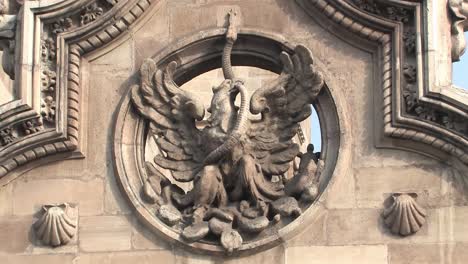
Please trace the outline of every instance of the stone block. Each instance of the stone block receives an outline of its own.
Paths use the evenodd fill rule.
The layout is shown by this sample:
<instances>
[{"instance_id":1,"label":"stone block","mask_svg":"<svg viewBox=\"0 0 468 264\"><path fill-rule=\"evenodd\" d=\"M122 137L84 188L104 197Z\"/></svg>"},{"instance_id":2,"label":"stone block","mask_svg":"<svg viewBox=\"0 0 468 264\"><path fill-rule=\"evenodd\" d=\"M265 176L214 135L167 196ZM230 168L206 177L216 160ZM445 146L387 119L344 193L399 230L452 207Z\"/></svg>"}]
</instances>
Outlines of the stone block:
<instances>
[{"instance_id":1,"label":"stone block","mask_svg":"<svg viewBox=\"0 0 468 264\"><path fill-rule=\"evenodd\" d=\"M282 33L287 31L289 21L289 17L282 8L281 4L278 6L279 1L271 2L273 1L264 1L260 6L257 1L243 1L238 4L242 13L242 17L243 19L242 24L244 27L248 27L252 28L255 27L266 30L271 31L275 33Z\"/></svg>"},{"instance_id":2,"label":"stone block","mask_svg":"<svg viewBox=\"0 0 468 264\"><path fill-rule=\"evenodd\" d=\"M134 69L134 45L133 40L129 38L118 46L109 52L104 54L99 57L94 59L91 61L90 74L91 75L98 73L110 73L114 75L119 74L129 75Z\"/></svg>"},{"instance_id":3,"label":"stone block","mask_svg":"<svg viewBox=\"0 0 468 264\"><path fill-rule=\"evenodd\" d=\"M432 264L447 263L443 260L447 260L447 249L446 245L442 244L421 244L399 245L392 245L392 244L388 246L389 262L388 264L419 264L417 263L426 264Z\"/></svg>"},{"instance_id":4,"label":"stone block","mask_svg":"<svg viewBox=\"0 0 468 264\"><path fill-rule=\"evenodd\" d=\"M319 245L323 245L327 243L327 228L326 226L328 218L328 211L322 209L315 214L309 217L313 217L314 219L309 226L305 228L302 232L289 240L286 241L286 247L306 246Z\"/></svg>"},{"instance_id":5,"label":"stone block","mask_svg":"<svg viewBox=\"0 0 468 264\"><path fill-rule=\"evenodd\" d=\"M453 237L456 242L468 242L468 207L456 207L453 209L454 215L453 219L449 219L453 221L452 223L451 223L453 227Z\"/></svg>"},{"instance_id":6,"label":"stone block","mask_svg":"<svg viewBox=\"0 0 468 264\"><path fill-rule=\"evenodd\" d=\"M378 210L343 209L345 210L330 210L327 218L326 231L328 238L328 243L332 245L367 244L381 244L383 241L383 227L381 215L381 211Z\"/></svg>"},{"instance_id":7,"label":"stone block","mask_svg":"<svg viewBox=\"0 0 468 264\"><path fill-rule=\"evenodd\" d=\"M284 253L285 251L283 246L278 246L267 251L263 251L253 255L242 257L216 257L204 255L198 255L190 253L186 251L180 250L175 250L175 264L207 264L214 263L237 264L259 264L257 263L285 264L284 260L285 256Z\"/></svg>"},{"instance_id":8,"label":"stone block","mask_svg":"<svg viewBox=\"0 0 468 264\"><path fill-rule=\"evenodd\" d=\"M464 264L467 262L468 256L468 252L467 247L468 249L468 243L456 243L451 251L450 259L452 264ZM449 263L451 262L446 261Z\"/></svg>"},{"instance_id":9,"label":"stone block","mask_svg":"<svg viewBox=\"0 0 468 264\"><path fill-rule=\"evenodd\" d=\"M74 264L93 264L97 263L102 264L127 264L131 263L140 264L167 263L174 263L174 257L170 251L158 250L160 251L141 251L129 252L107 253L86 254L82 254L77 257Z\"/></svg>"},{"instance_id":10,"label":"stone block","mask_svg":"<svg viewBox=\"0 0 468 264\"><path fill-rule=\"evenodd\" d=\"M286 250L286 264L300 264L304 263L313 264L320 264L324 263L331 264L356 263L365 264L387 264L387 247L383 245L363 245L361 246L327 246L299 247L291 247Z\"/></svg>"},{"instance_id":11,"label":"stone block","mask_svg":"<svg viewBox=\"0 0 468 264\"><path fill-rule=\"evenodd\" d=\"M242 17L242 11L241 11L239 6L235 5L220 5L215 8L217 8L216 13L217 23L217 27L222 27L226 28L229 24L228 23L228 18L227 14L232 10L238 15L236 17L237 21L237 28L242 27L243 20Z\"/></svg>"},{"instance_id":12,"label":"stone block","mask_svg":"<svg viewBox=\"0 0 468 264\"><path fill-rule=\"evenodd\" d=\"M334 178L327 188L326 191L327 199L326 197L325 203L327 208L335 209L354 208L355 206L355 180L352 174L352 170L346 170L346 173L335 175Z\"/></svg>"},{"instance_id":13,"label":"stone block","mask_svg":"<svg viewBox=\"0 0 468 264\"><path fill-rule=\"evenodd\" d=\"M436 166L409 166L407 167L393 167L371 168L363 168L355 170L356 186L357 191L356 196L358 207L372 208L373 207L381 207L384 201L391 193L398 192L414 192L421 194L421 198L427 199L427 203L431 203L431 200L440 198L441 186L441 174L440 167ZM423 206L425 205L418 197L418 201Z\"/></svg>"},{"instance_id":14,"label":"stone block","mask_svg":"<svg viewBox=\"0 0 468 264\"><path fill-rule=\"evenodd\" d=\"M9 253L24 253L27 249L30 244L31 244L30 240L31 234L32 217L29 216L25 217L12 217L8 217L0 218L0 252ZM1 263L9 263L7 262L0 262Z\"/></svg>"},{"instance_id":15,"label":"stone block","mask_svg":"<svg viewBox=\"0 0 468 264\"><path fill-rule=\"evenodd\" d=\"M94 216L90 217L81 217L80 221L79 238L80 238L79 245L81 250L85 252L118 251L127 250L131 250L131 242L132 230L131 225L126 217L120 216Z\"/></svg>"},{"instance_id":16,"label":"stone block","mask_svg":"<svg viewBox=\"0 0 468 264\"><path fill-rule=\"evenodd\" d=\"M62 160L45 164L24 173L21 177L30 181L34 180L65 179L79 179L84 181L93 179L99 175L99 171L93 167L92 171L87 168L88 162L87 160L79 159L73 159L69 160Z\"/></svg>"},{"instance_id":17,"label":"stone block","mask_svg":"<svg viewBox=\"0 0 468 264\"><path fill-rule=\"evenodd\" d=\"M0 217L3 216L11 215L13 212L13 208L12 189L12 184L11 184L4 186L0 186Z\"/></svg>"},{"instance_id":18,"label":"stone block","mask_svg":"<svg viewBox=\"0 0 468 264\"><path fill-rule=\"evenodd\" d=\"M31 215L35 213L45 204L50 204L68 202L78 204L80 215L95 215L103 213L103 195L104 191L103 182L100 178L89 181L85 181L66 179L51 179L49 180L15 181L13 191L13 203L14 207L13 211L15 215Z\"/></svg>"},{"instance_id":19,"label":"stone block","mask_svg":"<svg viewBox=\"0 0 468 264\"><path fill-rule=\"evenodd\" d=\"M170 40L169 35L169 16L167 10L167 1L160 1L154 11L146 21L143 21L143 25L136 29L132 37L135 44L135 65L138 69L145 58L151 57L155 55L168 44Z\"/></svg>"},{"instance_id":20,"label":"stone block","mask_svg":"<svg viewBox=\"0 0 468 264\"><path fill-rule=\"evenodd\" d=\"M158 236L148 229L141 224L135 218L134 223L134 227L132 231L132 245L134 249L141 250L167 249L170 249L171 247L164 239Z\"/></svg>"},{"instance_id":21,"label":"stone block","mask_svg":"<svg viewBox=\"0 0 468 264\"><path fill-rule=\"evenodd\" d=\"M169 16L170 32L170 36L173 40L198 32L203 29L206 29L210 27L215 27L217 22L216 19L216 12L214 8L210 7L203 7L203 8L191 6L183 5L180 6L170 5L168 10Z\"/></svg>"},{"instance_id":22,"label":"stone block","mask_svg":"<svg viewBox=\"0 0 468 264\"><path fill-rule=\"evenodd\" d=\"M15 264L32 264L30 263L39 264L74 264L75 255L70 254L60 254L56 255L6 255L4 256L0 255L0 263Z\"/></svg>"},{"instance_id":23,"label":"stone block","mask_svg":"<svg viewBox=\"0 0 468 264\"><path fill-rule=\"evenodd\" d=\"M124 199L123 194L120 189L113 174L114 173L109 173L108 178L105 184L104 206L104 210L106 214L112 214L110 215L121 214L130 214L131 210L126 199ZM110 171L113 172L113 169L109 168Z\"/></svg>"}]
</instances>

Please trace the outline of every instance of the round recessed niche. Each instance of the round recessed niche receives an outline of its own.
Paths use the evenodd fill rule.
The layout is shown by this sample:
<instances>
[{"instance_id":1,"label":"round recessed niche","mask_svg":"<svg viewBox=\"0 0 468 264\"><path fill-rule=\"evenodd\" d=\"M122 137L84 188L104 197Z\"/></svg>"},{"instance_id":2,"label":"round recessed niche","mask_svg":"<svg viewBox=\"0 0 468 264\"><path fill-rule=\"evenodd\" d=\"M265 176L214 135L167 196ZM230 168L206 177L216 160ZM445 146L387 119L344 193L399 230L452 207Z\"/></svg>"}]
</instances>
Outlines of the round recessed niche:
<instances>
[{"instance_id":1,"label":"round recessed niche","mask_svg":"<svg viewBox=\"0 0 468 264\"><path fill-rule=\"evenodd\" d=\"M132 103L131 92L122 100L116 123L114 138L114 155L117 180L139 219L150 229L172 243L176 243L194 251L215 254L241 254L266 249L283 242L285 237L290 237L299 232L314 218L315 203L326 188L333 173L338 155L339 139L339 124L333 99L325 83L312 105L320 119L321 148L320 154L314 152L315 162L321 171L314 198L305 202L302 196L286 195L280 199L269 199L266 203L246 199L231 199L229 191L224 206L216 205L202 210L194 205L181 206L175 197L174 192L181 197L186 197L194 187L197 177L182 181L169 169L161 167L154 161L154 156L158 155L170 158L166 148L156 143L162 137L160 133L155 133L150 122L139 114ZM184 85L196 77L221 67L221 59L225 40L224 29L203 32L179 41L152 58L157 69L165 69L170 62L177 61L177 66L172 73L174 84L184 89ZM250 69L251 76L246 78L244 85L249 87L249 95L268 83L268 78L274 78L281 73L283 67L279 55L284 51L291 55L295 52L293 47L279 37L256 32L241 31L232 52L232 65L253 67L258 69ZM296 157L289 163L287 172L277 175L268 175L266 185L273 185L285 189L298 172L301 159ZM200 86L209 85L209 89L196 89L192 83L188 89L208 106L210 87L220 85L211 77L198 82ZM305 124L294 136L293 141L298 144L301 153L307 153L308 131L306 119ZM203 120L198 120L196 126L201 132L207 125L208 113ZM152 181L148 179L155 174L159 175L163 180ZM260 120L261 116L251 114L249 119ZM227 250L231 244L238 244L234 250ZM264 80L256 80L259 74L266 76ZM203 216L199 219L193 216L203 211ZM220 168L221 181L224 185L223 173ZM163 194L169 188L172 194ZM241 69L239 78L243 78ZM239 105L239 98L234 104ZM291 202L295 205L288 207Z\"/></svg>"}]
</instances>

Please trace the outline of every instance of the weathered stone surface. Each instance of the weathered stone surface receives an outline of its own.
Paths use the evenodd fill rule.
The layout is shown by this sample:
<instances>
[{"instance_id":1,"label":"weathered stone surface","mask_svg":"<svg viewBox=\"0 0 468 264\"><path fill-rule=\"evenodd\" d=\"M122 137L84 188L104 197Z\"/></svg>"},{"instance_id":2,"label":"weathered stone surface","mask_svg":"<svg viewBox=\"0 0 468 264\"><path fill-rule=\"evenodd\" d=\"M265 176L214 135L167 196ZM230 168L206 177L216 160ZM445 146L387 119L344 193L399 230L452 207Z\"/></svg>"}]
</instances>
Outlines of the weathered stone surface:
<instances>
[{"instance_id":1,"label":"weathered stone surface","mask_svg":"<svg viewBox=\"0 0 468 264\"><path fill-rule=\"evenodd\" d=\"M159 236L155 234L142 225L136 218L133 222L132 239L132 248L138 250L142 250L167 249L165 250L171 249L171 246L163 239Z\"/></svg>"},{"instance_id":2,"label":"weathered stone surface","mask_svg":"<svg viewBox=\"0 0 468 264\"><path fill-rule=\"evenodd\" d=\"M171 26L170 31L171 36L174 40L177 36L178 37L186 35L190 33L195 33L195 30L205 29L211 26L212 27L216 25L216 16L207 16L206 13L209 10L203 10L199 8L193 8L189 6L182 5L172 9L171 8L169 16L170 18L169 22ZM196 27L193 26L196 25Z\"/></svg>"},{"instance_id":3,"label":"weathered stone surface","mask_svg":"<svg viewBox=\"0 0 468 264\"><path fill-rule=\"evenodd\" d=\"M468 246L468 244L466 243L456 243L452 251L450 252L452 253L449 257L453 264L464 264L468 258L468 252L466 249Z\"/></svg>"},{"instance_id":4,"label":"weathered stone surface","mask_svg":"<svg viewBox=\"0 0 468 264\"><path fill-rule=\"evenodd\" d=\"M262 231L266 229L270 223L268 218L264 216L261 216L253 219L245 218L247 217L242 217L238 220L238 224L240 229L249 233L257 233Z\"/></svg>"},{"instance_id":5,"label":"weathered stone surface","mask_svg":"<svg viewBox=\"0 0 468 264\"><path fill-rule=\"evenodd\" d=\"M418 190L422 193L428 193L429 199L433 199L438 198L441 191L441 174L440 167L436 166L409 166L407 167L396 167L374 168L364 168L356 170L355 174L357 187L358 192L356 198L359 207L381 207L382 203L388 196L388 194L395 192Z\"/></svg>"},{"instance_id":6,"label":"weathered stone surface","mask_svg":"<svg viewBox=\"0 0 468 264\"><path fill-rule=\"evenodd\" d=\"M242 246L243 240L240 234L235 230L226 230L222 232L220 241L222 246L223 246L228 253L232 253L232 252Z\"/></svg>"},{"instance_id":7,"label":"weathered stone surface","mask_svg":"<svg viewBox=\"0 0 468 264\"><path fill-rule=\"evenodd\" d=\"M14 207L13 212L16 215L32 215L44 204L51 204L63 201L78 204L80 209L79 211L80 215L94 215L103 213L103 198L104 188L102 179L96 179L89 181L84 181L65 179L61 180L57 179L52 179L48 180L16 181L13 191L13 203Z\"/></svg>"},{"instance_id":8,"label":"weathered stone surface","mask_svg":"<svg viewBox=\"0 0 468 264\"><path fill-rule=\"evenodd\" d=\"M168 2L164 1L160 1L157 5L158 6L153 14L149 17L147 22L139 28L135 29L135 32L133 37L134 41L135 57L135 65L141 65L144 59L153 56L160 50L164 48L170 41L169 34L170 27L169 23Z\"/></svg>"},{"instance_id":9,"label":"weathered stone surface","mask_svg":"<svg viewBox=\"0 0 468 264\"><path fill-rule=\"evenodd\" d=\"M448 253L448 249L447 245L443 244L422 244L418 245L389 245L388 248L389 260L388 264L406 264L413 263L436 264L443 263L447 258Z\"/></svg>"},{"instance_id":10,"label":"weathered stone surface","mask_svg":"<svg viewBox=\"0 0 468 264\"><path fill-rule=\"evenodd\" d=\"M332 210L328 211L326 230L329 245L363 244L380 244L383 240L383 223L381 215L381 210L344 209L342 210Z\"/></svg>"},{"instance_id":11,"label":"weathered stone surface","mask_svg":"<svg viewBox=\"0 0 468 264\"><path fill-rule=\"evenodd\" d=\"M11 185L6 185L8 186L4 186L0 187L0 217L2 216L11 215L13 212L13 207L12 190L13 186Z\"/></svg>"},{"instance_id":12,"label":"weathered stone surface","mask_svg":"<svg viewBox=\"0 0 468 264\"><path fill-rule=\"evenodd\" d=\"M80 249L85 252L114 251L131 250L131 244L132 228L126 217L120 216L93 216L91 217L80 217L80 224L79 234L80 242Z\"/></svg>"},{"instance_id":13,"label":"weathered stone surface","mask_svg":"<svg viewBox=\"0 0 468 264\"><path fill-rule=\"evenodd\" d=\"M30 232L32 221L31 217L0 217L0 253L10 253L8 254L24 253L30 244ZM4 263L9 263L7 262L1 262Z\"/></svg>"},{"instance_id":14,"label":"weathered stone surface","mask_svg":"<svg viewBox=\"0 0 468 264\"><path fill-rule=\"evenodd\" d=\"M468 207L456 207L452 209L453 214L453 218L448 220L451 220L451 222L453 229L453 239L458 242L468 242L468 221L466 221L466 220L468 216ZM446 223L449 224L451 223Z\"/></svg>"},{"instance_id":15,"label":"weathered stone surface","mask_svg":"<svg viewBox=\"0 0 468 264\"><path fill-rule=\"evenodd\" d=\"M74 264L75 255L71 254L60 254L56 255L8 255L4 256L0 255L0 263L23 264L28 264L32 263L37 264Z\"/></svg>"},{"instance_id":16,"label":"weathered stone surface","mask_svg":"<svg viewBox=\"0 0 468 264\"><path fill-rule=\"evenodd\" d=\"M160 250L158 251L139 251L131 252L109 253L82 254L76 258L73 264L92 264L96 263L103 264L121 264L136 263L141 264L164 263L174 263L174 257L170 251Z\"/></svg>"},{"instance_id":17,"label":"weathered stone surface","mask_svg":"<svg viewBox=\"0 0 468 264\"><path fill-rule=\"evenodd\" d=\"M228 231L232 229L232 222L229 222L223 221L215 217L212 217L208 222L210 231L214 234L219 236L220 235L225 231Z\"/></svg>"},{"instance_id":18,"label":"weathered stone surface","mask_svg":"<svg viewBox=\"0 0 468 264\"><path fill-rule=\"evenodd\" d=\"M102 56L94 60L91 65L91 72L96 73L110 73L114 75L126 74L130 73L134 68L134 59L133 61L134 53L133 42L129 41L125 41L120 45L116 47L112 52L114 54L118 54L118 56Z\"/></svg>"},{"instance_id":19,"label":"weathered stone surface","mask_svg":"<svg viewBox=\"0 0 468 264\"><path fill-rule=\"evenodd\" d=\"M356 193L355 180L351 169L347 169L346 173L336 178L334 184L330 185L326 192L329 194L325 202L328 208L334 209L338 209L355 208L356 200Z\"/></svg>"},{"instance_id":20,"label":"weathered stone surface","mask_svg":"<svg viewBox=\"0 0 468 264\"><path fill-rule=\"evenodd\" d=\"M172 226L176 224L181 220L182 216L180 212L174 206L170 205L162 205L158 210L157 215L161 220L170 226Z\"/></svg>"},{"instance_id":21,"label":"weathered stone surface","mask_svg":"<svg viewBox=\"0 0 468 264\"><path fill-rule=\"evenodd\" d=\"M122 195L120 189L115 180L115 178L111 175L107 175L109 176L105 184L104 205L104 211L106 214L110 214L114 215L119 214L130 214L131 210L128 205L126 201ZM111 170L109 174L113 173L113 170Z\"/></svg>"},{"instance_id":22,"label":"weathered stone surface","mask_svg":"<svg viewBox=\"0 0 468 264\"><path fill-rule=\"evenodd\" d=\"M181 234L182 238L190 242L194 242L203 238L210 232L209 227L207 222L202 222L186 227Z\"/></svg>"},{"instance_id":23,"label":"weathered stone surface","mask_svg":"<svg viewBox=\"0 0 468 264\"><path fill-rule=\"evenodd\" d=\"M291 216L291 215L296 217L300 215L302 213L300 208L296 199L292 197L285 197L277 200L272 203L272 209L277 213L283 216Z\"/></svg>"},{"instance_id":24,"label":"weathered stone surface","mask_svg":"<svg viewBox=\"0 0 468 264\"><path fill-rule=\"evenodd\" d=\"M286 242L287 247L313 246L320 245L325 245L327 241L327 230L328 214L329 214L327 210L322 209L316 214L314 214L314 218L310 225L297 235Z\"/></svg>"},{"instance_id":25,"label":"weathered stone surface","mask_svg":"<svg viewBox=\"0 0 468 264\"><path fill-rule=\"evenodd\" d=\"M331 264L337 264L358 262L364 264L387 264L387 246L377 245L375 246L329 246L295 247L287 248L286 253L286 264L300 264L307 260L307 263L314 264L324 263Z\"/></svg>"},{"instance_id":26,"label":"weathered stone surface","mask_svg":"<svg viewBox=\"0 0 468 264\"><path fill-rule=\"evenodd\" d=\"M256 264L261 263L282 264L286 264L285 259L285 250L283 246L278 246L269 250L263 251L253 255L248 256L234 257L218 257L206 255L192 254L187 251L177 250L174 251L175 259L175 264L206 264L215 263L238 264Z\"/></svg>"}]
</instances>

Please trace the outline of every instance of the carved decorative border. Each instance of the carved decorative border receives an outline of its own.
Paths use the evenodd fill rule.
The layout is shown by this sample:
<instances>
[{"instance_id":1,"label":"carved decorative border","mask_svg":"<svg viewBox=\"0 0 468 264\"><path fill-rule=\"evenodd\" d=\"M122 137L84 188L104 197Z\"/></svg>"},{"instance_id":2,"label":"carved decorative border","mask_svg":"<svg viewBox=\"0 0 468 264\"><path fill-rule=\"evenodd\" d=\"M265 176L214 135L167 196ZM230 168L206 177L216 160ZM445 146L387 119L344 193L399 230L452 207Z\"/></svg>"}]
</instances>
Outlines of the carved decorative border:
<instances>
[{"instance_id":1,"label":"carved decorative border","mask_svg":"<svg viewBox=\"0 0 468 264\"><path fill-rule=\"evenodd\" d=\"M80 68L82 57L88 53L102 47L124 33L156 0L122 0L118 1L104 0L68 0L66 1L26 1L22 9L22 23L18 25L20 34L19 39L20 47L16 56L21 61L16 67L16 84L21 92L21 99L0 106L0 140L3 146L0 147L0 185L5 184L14 177L4 177L20 166L32 161L59 153L69 153L68 157L82 157L80 142L81 76Z\"/></svg>"},{"instance_id":2,"label":"carved decorative border","mask_svg":"<svg viewBox=\"0 0 468 264\"><path fill-rule=\"evenodd\" d=\"M331 0L296 0L301 5L312 14L322 13L341 27L363 38L378 44L380 67L380 80L383 120L383 133L386 137L422 143L428 145L459 158L463 163L468 164L468 128L466 104L431 91L431 84L427 82L426 62L427 58L420 55L427 50L427 42L422 38L424 30L424 18L421 13L423 5L415 2L395 1L348 0L348 2ZM406 145L393 142L391 147L403 148L428 153L420 146ZM376 121L381 118L376 115Z\"/></svg>"}]
</instances>

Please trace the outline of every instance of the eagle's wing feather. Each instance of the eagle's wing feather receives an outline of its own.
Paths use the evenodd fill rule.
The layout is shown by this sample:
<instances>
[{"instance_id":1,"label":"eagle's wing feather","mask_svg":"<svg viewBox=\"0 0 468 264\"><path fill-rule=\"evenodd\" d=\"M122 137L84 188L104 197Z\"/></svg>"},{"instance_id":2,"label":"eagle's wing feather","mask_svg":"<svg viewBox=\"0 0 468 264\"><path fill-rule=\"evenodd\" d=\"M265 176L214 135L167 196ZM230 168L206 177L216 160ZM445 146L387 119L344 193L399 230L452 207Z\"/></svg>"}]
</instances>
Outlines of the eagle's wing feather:
<instances>
[{"instance_id":1,"label":"eagle's wing feather","mask_svg":"<svg viewBox=\"0 0 468 264\"><path fill-rule=\"evenodd\" d=\"M202 120L204 116L204 109L203 105L196 101L193 95L186 91L180 89L173 81L173 73L177 65L173 62L169 63L166 68L162 70L157 68L155 63L152 59L147 59L140 68L141 80L141 84L132 87L131 96L133 105L138 112L150 122L150 132L156 139L155 141L162 153L157 155L154 159L155 163L163 168L171 170L174 179L184 182L193 180L193 172L200 168L205 154L202 147L201 140L201 132L196 127L196 120Z\"/></svg>"},{"instance_id":2,"label":"eagle's wing feather","mask_svg":"<svg viewBox=\"0 0 468 264\"><path fill-rule=\"evenodd\" d=\"M311 105L315 100L324 84L322 75L315 69L311 52L305 47L300 45L295 48L295 52L292 56L285 52L282 53L280 58L283 64L283 70L279 77L265 86L259 89L252 95L250 109L253 114L261 113L261 120L253 121L247 134L248 142L247 146L251 149L251 153L255 156L264 173L268 175L280 175L284 173L289 169L291 161L296 157L299 152L299 146L293 142L292 138L296 135L299 128L299 123L307 118L311 115Z\"/></svg>"}]
</instances>

